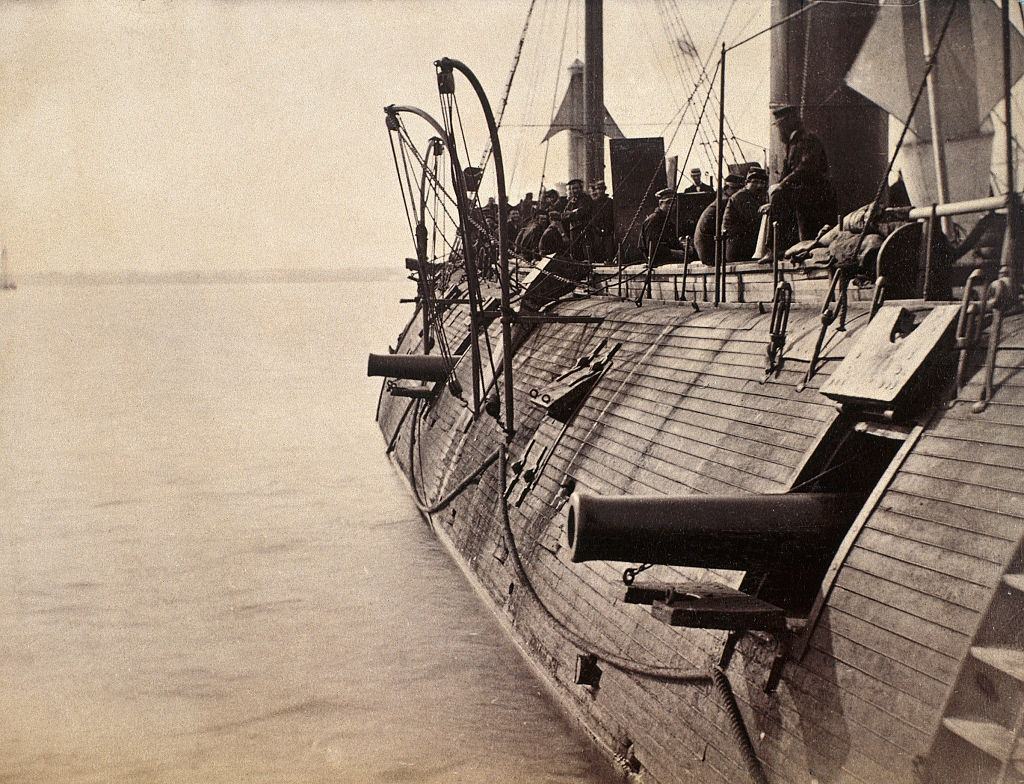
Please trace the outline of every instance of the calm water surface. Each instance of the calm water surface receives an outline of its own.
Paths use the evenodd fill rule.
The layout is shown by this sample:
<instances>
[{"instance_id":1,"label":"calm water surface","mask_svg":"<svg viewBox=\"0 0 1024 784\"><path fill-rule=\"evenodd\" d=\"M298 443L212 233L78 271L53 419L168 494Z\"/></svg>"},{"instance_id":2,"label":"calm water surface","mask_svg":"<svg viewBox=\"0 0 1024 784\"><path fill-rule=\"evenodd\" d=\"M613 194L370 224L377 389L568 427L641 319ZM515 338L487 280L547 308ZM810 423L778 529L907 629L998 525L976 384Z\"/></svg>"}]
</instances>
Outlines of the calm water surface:
<instances>
[{"instance_id":1,"label":"calm water surface","mask_svg":"<svg viewBox=\"0 0 1024 784\"><path fill-rule=\"evenodd\" d=\"M24 287L0 301L0 782L607 782L615 779L578 728L560 714L418 516L387 461L371 415L378 388L364 377L366 351L384 348L397 331L396 293L366 283Z\"/></svg>"}]
</instances>

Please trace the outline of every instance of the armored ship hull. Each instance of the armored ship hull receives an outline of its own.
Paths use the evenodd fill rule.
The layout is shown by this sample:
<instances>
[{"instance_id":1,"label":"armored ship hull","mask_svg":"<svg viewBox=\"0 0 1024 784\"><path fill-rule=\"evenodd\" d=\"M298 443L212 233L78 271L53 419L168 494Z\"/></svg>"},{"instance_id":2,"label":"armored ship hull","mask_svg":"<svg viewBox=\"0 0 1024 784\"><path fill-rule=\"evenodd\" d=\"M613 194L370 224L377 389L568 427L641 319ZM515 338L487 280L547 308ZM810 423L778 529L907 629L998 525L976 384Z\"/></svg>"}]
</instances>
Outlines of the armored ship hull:
<instances>
[{"instance_id":1,"label":"armored ship hull","mask_svg":"<svg viewBox=\"0 0 1024 784\"><path fill-rule=\"evenodd\" d=\"M771 316L764 305L738 304L715 308L699 301L700 277L690 274L690 301L650 300L643 306L609 296L562 304L556 312L578 320L538 324L514 354L517 431L509 449L511 463L525 453L525 465L509 467L492 456L502 439L491 417L474 417L464 402L444 391L420 400L382 394L378 418L394 463L409 480L428 519L475 577L522 646L596 738L644 782L739 781L750 775L772 781L917 781L929 769L936 780L993 781L1008 759L1021 706L1024 649L1016 623L997 622L1024 613L1020 548L1024 522L1024 428L1020 425L1024 317L1007 317L995 365L996 396L982 411L972 410L983 388L983 368L974 356L947 404L939 394L899 425L823 396L820 389L855 346L871 315L866 303L852 303L846 332L830 332L809 383L803 384L821 320L819 307L797 298L788 317L788 342L780 368L766 376L764 358ZM786 557L766 571L792 588L784 629L745 620L747 628L686 628L626 600L622 563L572 563L566 537L569 491L607 495L760 495L791 493L816 470L840 432L860 434L830 466L847 465L866 494L834 551L816 564ZM619 348L566 424L551 418L537 394L601 345ZM716 585L750 592L750 570L658 566L643 575L664 583ZM762 773L753 774L725 694L698 675L722 664ZM651 294L679 298L678 275L660 274ZM946 342L928 362L954 366L954 346ZM397 352L421 351L415 328L405 332ZM595 650L612 652L626 662L606 663ZM732 294L740 290L742 272L729 275ZM796 285L815 300L813 279ZM449 318L454 326L466 315L455 308ZM750 271L749 292L764 275ZM936 304L917 302L918 316Z\"/></svg>"},{"instance_id":2,"label":"armored ship hull","mask_svg":"<svg viewBox=\"0 0 1024 784\"><path fill-rule=\"evenodd\" d=\"M517 428L505 459L501 430L440 385L420 398L383 393L377 415L390 455L411 486L426 517L475 579L520 644L595 738L641 781L903 782L1019 780L1018 746L1024 678L1024 645L1018 622L1024 606L1020 535L1024 532L1023 317L1006 315L994 362L992 391L986 393L984 360L989 331L957 340L957 303L913 301L873 308L853 290L845 331L829 328L809 375L822 322L820 303L829 279L787 272L795 291L781 360L766 374L765 357L772 331L771 276L755 265L738 265L725 275L729 304L716 308L703 301L701 276L660 268L642 307L625 297L638 291L560 303L552 313L562 319L534 326L513 355ZM655 566L624 586L623 568L642 562L577 561L584 530L568 530L577 501L588 496L623 497L622 531L646 513L625 497L786 499L809 488L853 495L854 505L819 552L784 547L746 565L713 554L714 531L697 544L689 566ZM902 372L882 356L904 340L891 329L879 346L878 324L909 320L928 345L894 361L921 383L912 400L887 411L870 402L872 390ZM560 376L595 361L601 366L569 409L555 410ZM399 342L397 353L422 353L415 317ZM446 317L451 328L464 330L465 310L454 306ZM866 355L873 358L875 374L858 372ZM710 585L723 589L726 601L715 606Z\"/></svg>"},{"instance_id":3,"label":"armored ship hull","mask_svg":"<svg viewBox=\"0 0 1024 784\"><path fill-rule=\"evenodd\" d=\"M714 267L688 263L689 208L658 184L665 175L662 139L632 139L636 161L612 153L618 262L629 265L639 245L644 266L592 268L572 246L575 209L560 215L571 246L515 281L503 205L507 205L498 131L480 84L464 64L447 58L436 62L445 125L431 123L447 144L462 235L459 250L442 259L426 254L422 196L415 259L421 309L402 333L392 356L371 357L372 374L387 376L377 414L388 452L407 478L420 509L563 700L630 775L643 782L1024 782L1024 636L1019 629L1024 606L1024 403L1023 210L1014 183L1012 117L1005 118L1005 196L947 198L936 86L934 50L952 60L973 49L975 32L995 29L991 3L944 3L941 26L925 4L883 15L873 4L776 2L772 8L772 39L772 109L780 120L768 167L782 189L818 184L791 198L831 207L828 183L837 182L838 226L800 231L805 247L780 247L790 215L774 197L765 220L775 239L755 252L773 264L728 263L724 217L714 227ZM496 236L490 236L476 207L479 169L462 169L455 143L453 68L470 79L485 111L495 156ZM933 133L938 195L911 209L890 176L927 87L931 127L914 125L921 139ZM1001 91L980 75L965 131L978 132L999 94L1008 106L1019 57L1004 1ZM896 76L876 73L880 53L900 60L916 93L891 111L904 125L893 151L887 150L884 112L853 93L887 104ZM653 192L679 222L668 238L633 234ZM720 49L717 176L724 197L726 54L751 38ZM830 181L824 155L788 121L798 105L808 111L842 177ZM588 139L601 139L601 92L586 89L584 104ZM477 257L496 261L501 292L479 292ZM433 292L428 281L444 264L465 274L464 283ZM927 56L916 59L885 36L897 21ZM951 216L986 214L964 239L948 229ZM603 156L598 144L587 156L587 180L603 178ZM587 68L600 72L600 35L588 36ZM588 0L587 30L600 28L600 2ZM395 106L386 108L389 132L402 131Z\"/></svg>"}]
</instances>

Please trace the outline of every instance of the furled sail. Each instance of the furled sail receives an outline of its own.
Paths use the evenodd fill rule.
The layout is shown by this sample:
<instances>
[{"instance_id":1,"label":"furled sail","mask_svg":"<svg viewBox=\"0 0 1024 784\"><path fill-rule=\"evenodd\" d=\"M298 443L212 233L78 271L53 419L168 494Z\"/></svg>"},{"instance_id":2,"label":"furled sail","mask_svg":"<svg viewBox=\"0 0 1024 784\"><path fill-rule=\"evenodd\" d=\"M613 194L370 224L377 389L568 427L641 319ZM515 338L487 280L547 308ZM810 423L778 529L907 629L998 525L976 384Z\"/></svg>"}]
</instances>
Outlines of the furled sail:
<instances>
[{"instance_id":1,"label":"furled sail","mask_svg":"<svg viewBox=\"0 0 1024 784\"><path fill-rule=\"evenodd\" d=\"M929 0L929 32L934 47L952 3L956 6L938 58L936 77L937 103L941 113L943 136L953 140L975 136L1002 96L1001 29L999 9L992 0ZM902 121L906 121L917 90L924 76L926 64L923 47L919 5L896 0L884 0L876 20L846 78L848 85ZM1014 29L1011 43L1014 82L1024 76L1024 38ZM927 105L921 104L911 122L911 129L919 139L931 139L931 131Z\"/></svg>"},{"instance_id":2,"label":"furled sail","mask_svg":"<svg viewBox=\"0 0 1024 784\"><path fill-rule=\"evenodd\" d=\"M927 8L930 43L935 47L952 4L953 15L938 54L934 74L936 104L944 144L948 175L948 198L953 201L988 196L992 151L991 113L1002 98L1001 28L1000 10L993 0L929 0ZM846 77L847 84L902 122L906 121L926 70L919 4L896 0L884 0L874 23ZM909 124L914 136L904 146L897 163L904 173L909 193L916 203L940 202L931 149L932 132L927 101L923 96ZM1024 74L1024 37L1012 30L1012 77L1015 82Z\"/></svg>"}]
</instances>

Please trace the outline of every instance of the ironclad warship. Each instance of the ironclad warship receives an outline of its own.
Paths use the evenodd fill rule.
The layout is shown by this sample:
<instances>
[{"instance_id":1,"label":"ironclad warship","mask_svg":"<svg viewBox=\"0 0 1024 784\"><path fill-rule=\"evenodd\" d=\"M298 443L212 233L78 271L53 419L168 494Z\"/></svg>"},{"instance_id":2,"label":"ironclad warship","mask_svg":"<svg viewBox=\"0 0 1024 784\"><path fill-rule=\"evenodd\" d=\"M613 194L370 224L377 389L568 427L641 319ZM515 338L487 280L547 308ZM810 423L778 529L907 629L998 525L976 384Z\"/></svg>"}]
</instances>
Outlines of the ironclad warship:
<instances>
[{"instance_id":1,"label":"ironclad warship","mask_svg":"<svg viewBox=\"0 0 1024 784\"><path fill-rule=\"evenodd\" d=\"M697 263L684 236L679 259L637 248L637 219L651 211L655 191L679 189L659 138L610 141L616 223L614 260L556 254L526 261L512 247L497 118L471 68L453 58L436 61L442 118L397 103L385 110L412 227L416 311L389 352L370 356L369 375L384 377L377 416L389 455L408 481L420 510L557 694L629 776L643 782L1011 782L1024 780L1024 504L1024 320L1020 296L1024 234L1015 182L1012 95L1024 54L1008 0L921 0L919 4L773 0L770 110L794 106L828 151L839 214L833 226L788 248L769 208L756 259L732 261L717 217L714 258ZM586 0L586 59L582 66L582 100L562 104L587 180L603 179L605 135L622 137L603 104L600 0ZM457 97L467 83L479 99L491 134L483 165L472 166L460 156ZM718 185L727 172L723 148L727 49L723 43L716 73L705 77L694 111L718 92ZM487 165L494 169L497 202L491 216L478 204ZM767 169L774 183L785 165L786 140L773 139ZM412 143L405 119L426 121L433 136L422 152ZM895 179L896 152L919 165L916 184ZM685 194L675 199L677 228L693 216ZM988 175L994 142L1006 152L1000 171ZM435 229L444 218L455 231L439 243Z\"/></svg>"}]
</instances>

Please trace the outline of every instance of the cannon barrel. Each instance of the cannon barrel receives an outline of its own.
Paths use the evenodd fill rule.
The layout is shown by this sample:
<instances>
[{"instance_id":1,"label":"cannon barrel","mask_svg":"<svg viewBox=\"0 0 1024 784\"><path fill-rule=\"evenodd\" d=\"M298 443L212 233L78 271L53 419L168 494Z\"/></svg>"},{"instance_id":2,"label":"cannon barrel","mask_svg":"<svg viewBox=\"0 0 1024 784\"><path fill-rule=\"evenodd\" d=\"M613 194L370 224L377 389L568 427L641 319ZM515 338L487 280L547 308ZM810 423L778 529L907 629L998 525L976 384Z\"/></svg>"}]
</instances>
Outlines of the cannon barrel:
<instances>
[{"instance_id":1,"label":"cannon barrel","mask_svg":"<svg viewBox=\"0 0 1024 784\"><path fill-rule=\"evenodd\" d=\"M768 568L794 559L820 557L835 551L863 503L865 496L855 493L806 493L718 496L602 496L574 493L571 498L566 531L572 562L602 560L741 570Z\"/></svg>"},{"instance_id":2,"label":"cannon barrel","mask_svg":"<svg viewBox=\"0 0 1024 784\"><path fill-rule=\"evenodd\" d=\"M453 365L441 355L401 354L376 354L370 353L368 358L367 375L371 377L382 377L429 382L444 382L448 378ZM457 362L459 357L453 357L453 362Z\"/></svg>"}]
</instances>

